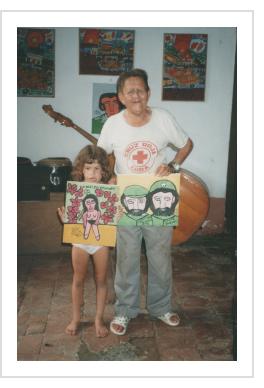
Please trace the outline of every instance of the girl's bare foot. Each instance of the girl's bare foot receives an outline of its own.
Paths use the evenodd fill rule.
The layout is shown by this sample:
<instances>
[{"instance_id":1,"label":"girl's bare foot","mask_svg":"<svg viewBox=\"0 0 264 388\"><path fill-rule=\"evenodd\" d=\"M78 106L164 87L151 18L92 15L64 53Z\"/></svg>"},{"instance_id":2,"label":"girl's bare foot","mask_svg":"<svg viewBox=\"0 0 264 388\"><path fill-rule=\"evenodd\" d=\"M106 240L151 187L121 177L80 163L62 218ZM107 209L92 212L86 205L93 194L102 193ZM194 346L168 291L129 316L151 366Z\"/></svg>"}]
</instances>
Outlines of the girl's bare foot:
<instances>
[{"instance_id":1,"label":"girl's bare foot","mask_svg":"<svg viewBox=\"0 0 264 388\"><path fill-rule=\"evenodd\" d=\"M77 334L77 331L79 327L80 323L80 322L71 321L69 325L66 327L65 332L67 334L72 335L72 336Z\"/></svg>"},{"instance_id":2,"label":"girl's bare foot","mask_svg":"<svg viewBox=\"0 0 264 388\"><path fill-rule=\"evenodd\" d=\"M95 322L95 326L96 336L99 337L106 337L109 333L108 329L107 328L104 324L103 320L99 318L97 319L96 317Z\"/></svg>"}]
</instances>

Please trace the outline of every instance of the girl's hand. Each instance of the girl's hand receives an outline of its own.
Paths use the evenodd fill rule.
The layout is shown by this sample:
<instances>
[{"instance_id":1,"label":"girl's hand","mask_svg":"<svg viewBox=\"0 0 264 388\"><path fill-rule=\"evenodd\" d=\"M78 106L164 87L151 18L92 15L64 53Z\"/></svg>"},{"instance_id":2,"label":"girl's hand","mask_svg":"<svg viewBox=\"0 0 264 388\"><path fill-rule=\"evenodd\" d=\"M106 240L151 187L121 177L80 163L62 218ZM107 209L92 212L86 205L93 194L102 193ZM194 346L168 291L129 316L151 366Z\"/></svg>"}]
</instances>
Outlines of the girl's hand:
<instances>
[{"instance_id":1,"label":"girl's hand","mask_svg":"<svg viewBox=\"0 0 264 388\"><path fill-rule=\"evenodd\" d=\"M64 206L62 207L57 209L57 213L62 224L63 223L64 225L65 219L64 221L65 212L65 208Z\"/></svg>"}]
</instances>

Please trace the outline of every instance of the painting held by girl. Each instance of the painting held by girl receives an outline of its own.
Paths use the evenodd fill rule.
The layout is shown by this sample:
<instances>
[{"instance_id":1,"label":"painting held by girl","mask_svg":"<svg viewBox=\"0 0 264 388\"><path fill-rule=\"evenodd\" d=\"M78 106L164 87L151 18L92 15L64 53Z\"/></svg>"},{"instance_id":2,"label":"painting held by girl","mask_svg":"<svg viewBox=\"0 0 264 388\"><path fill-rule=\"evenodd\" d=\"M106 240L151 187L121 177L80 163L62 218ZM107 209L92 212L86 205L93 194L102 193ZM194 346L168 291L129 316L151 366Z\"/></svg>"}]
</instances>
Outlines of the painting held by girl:
<instances>
[{"instance_id":1,"label":"painting held by girl","mask_svg":"<svg viewBox=\"0 0 264 388\"><path fill-rule=\"evenodd\" d=\"M107 295L107 272L108 266L109 248L105 246L96 246L85 244L72 244L72 262L73 270L72 293L72 319L65 330L68 335L76 335L81 322L81 308L84 303L83 295L84 287L84 283L88 267L89 256L93 256L96 291L96 301L95 332L97 337L105 337L109 333L104 323L103 318ZM106 152L101 148L94 145L88 145L81 150L74 161L72 175L73 180L94 183L107 183L111 177L110 169ZM84 237L87 239L90 232L92 230L97 240L100 238L98 227L98 223L100 216L100 212L96 204L96 197L87 196L83 202L84 214L83 212ZM62 207L57 210L61 221L64 223L65 209L66 208Z\"/></svg>"}]
</instances>

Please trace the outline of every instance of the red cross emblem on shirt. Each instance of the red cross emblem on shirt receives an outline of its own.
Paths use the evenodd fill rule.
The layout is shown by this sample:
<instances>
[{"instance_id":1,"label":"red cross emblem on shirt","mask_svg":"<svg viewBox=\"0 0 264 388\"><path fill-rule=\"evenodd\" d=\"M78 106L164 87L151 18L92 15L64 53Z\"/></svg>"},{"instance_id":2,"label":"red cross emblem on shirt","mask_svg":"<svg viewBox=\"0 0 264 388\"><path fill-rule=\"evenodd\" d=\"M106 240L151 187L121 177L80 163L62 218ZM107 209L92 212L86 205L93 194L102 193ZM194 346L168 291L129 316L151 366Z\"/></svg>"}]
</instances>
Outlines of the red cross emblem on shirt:
<instances>
[{"instance_id":1,"label":"red cross emblem on shirt","mask_svg":"<svg viewBox=\"0 0 264 388\"><path fill-rule=\"evenodd\" d=\"M148 158L148 155L144 153L145 152L141 150L139 151L138 151L136 155L133 155L132 159L137 161L137 164L143 164L144 160Z\"/></svg>"}]
</instances>

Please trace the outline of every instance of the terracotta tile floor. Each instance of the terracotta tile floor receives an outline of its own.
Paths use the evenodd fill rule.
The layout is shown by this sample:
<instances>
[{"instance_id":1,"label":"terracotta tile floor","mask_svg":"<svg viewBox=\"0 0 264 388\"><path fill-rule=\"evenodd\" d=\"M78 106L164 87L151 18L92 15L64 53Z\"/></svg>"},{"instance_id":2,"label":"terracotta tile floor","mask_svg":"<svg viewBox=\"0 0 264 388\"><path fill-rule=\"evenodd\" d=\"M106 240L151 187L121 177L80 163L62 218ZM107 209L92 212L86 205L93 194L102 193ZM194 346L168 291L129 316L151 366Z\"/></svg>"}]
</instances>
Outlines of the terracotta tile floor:
<instances>
[{"instance_id":1,"label":"terracotta tile floor","mask_svg":"<svg viewBox=\"0 0 264 388\"><path fill-rule=\"evenodd\" d=\"M142 312L136 319L132 320L125 336L116 336L110 333L105 339L99 339L94 336L93 318L95 310L95 290L92 278L88 273L85 290L85 303L81 328L77 336L68 336L63 332L71 316L71 289L72 271L70 261L70 252L48 255L18 256L18 360L77 360L125 360L156 361L160 360L219 361L236 360L236 323L235 316L236 284L236 253L235 241L225 235L209 237L193 237L189 242L173 248L173 270L174 282L173 305L181 315L181 325L176 328L169 327L159 321L151 321L144 307L147 262L142 254L142 274L141 279L142 293L141 304ZM114 310L110 300L105 309L105 321L109 323ZM112 290L112 272L110 267L109 272L109 285ZM93 269L90 263L89 268L90 275Z\"/></svg>"}]
</instances>

